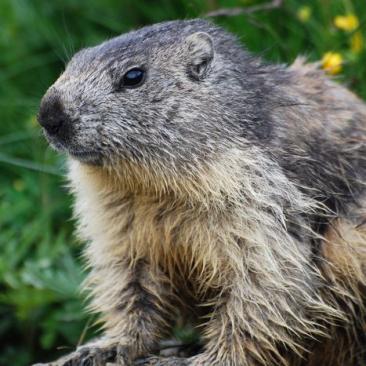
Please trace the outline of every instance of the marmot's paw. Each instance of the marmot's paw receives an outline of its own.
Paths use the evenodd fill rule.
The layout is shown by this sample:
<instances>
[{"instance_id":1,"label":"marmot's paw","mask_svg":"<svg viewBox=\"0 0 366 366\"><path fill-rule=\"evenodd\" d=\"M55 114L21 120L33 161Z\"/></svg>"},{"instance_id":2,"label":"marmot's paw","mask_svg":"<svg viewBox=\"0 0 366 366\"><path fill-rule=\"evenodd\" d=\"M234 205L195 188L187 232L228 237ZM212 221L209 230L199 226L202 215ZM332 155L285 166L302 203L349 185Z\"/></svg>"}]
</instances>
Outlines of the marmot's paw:
<instances>
[{"instance_id":1,"label":"marmot's paw","mask_svg":"<svg viewBox=\"0 0 366 366\"><path fill-rule=\"evenodd\" d=\"M98 345L97 343L92 345L82 347L76 351L68 355L54 364L51 365L64 366L104 366L108 363L115 363L121 366L130 366L128 355L128 347L118 344L102 345Z\"/></svg>"},{"instance_id":2,"label":"marmot's paw","mask_svg":"<svg viewBox=\"0 0 366 366\"><path fill-rule=\"evenodd\" d=\"M134 361L134 366L212 366L215 364L207 359L205 352L200 354L192 357L187 358L183 357L166 357L152 356L145 358L141 358ZM216 362L215 365L219 365Z\"/></svg>"},{"instance_id":3,"label":"marmot's paw","mask_svg":"<svg viewBox=\"0 0 366 366\"><path fill-rule=\"evenodd\" d=\"M135 366L189 366L190 364L189 359L185 358L173 357L168 357L150 356L152 357L148 357L135 360L134 365Z\"/></svg>"}]
</instances>

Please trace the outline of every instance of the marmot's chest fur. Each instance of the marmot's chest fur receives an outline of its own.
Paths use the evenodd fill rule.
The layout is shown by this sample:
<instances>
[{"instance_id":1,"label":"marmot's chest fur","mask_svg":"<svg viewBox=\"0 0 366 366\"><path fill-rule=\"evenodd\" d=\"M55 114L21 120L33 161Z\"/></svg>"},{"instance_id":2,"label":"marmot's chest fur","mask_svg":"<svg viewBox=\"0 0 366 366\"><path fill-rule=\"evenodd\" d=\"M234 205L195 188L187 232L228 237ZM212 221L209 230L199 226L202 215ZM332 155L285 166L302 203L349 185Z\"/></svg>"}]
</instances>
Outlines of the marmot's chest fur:
<instances>
[{"instance_id":1,"label":"marmot's chest fur","mask_svg":"<svg viewBox=\"0 0 366 366\"><path fill-rule=\"evenodd\" d=\"M86 183L89 188L77 195L76 207L81 220L82 236L90 242L89 251L94 260L112 264L128 257L132 261L143 259L152 263L155 269L165 272L177 289L190 289L190 295L199 297L204 301L204 294L210 294L212 290L225 287L231 274L229 262L226 251L229 241L235 241L236 208L230 207L226 213L214 206L208 207L199 202L188 202L182 199L177 199L169 195L163 196L142 194L138 195L114 188L103 191L98 180L94 181L88 168L83 173L83 168L77 166L72 171L71 178L74 186L84 187ZM108 174L102 180L104 187L108 186ZM90 194L94 191L99 193Z\"/></svg>"}]
</instances>

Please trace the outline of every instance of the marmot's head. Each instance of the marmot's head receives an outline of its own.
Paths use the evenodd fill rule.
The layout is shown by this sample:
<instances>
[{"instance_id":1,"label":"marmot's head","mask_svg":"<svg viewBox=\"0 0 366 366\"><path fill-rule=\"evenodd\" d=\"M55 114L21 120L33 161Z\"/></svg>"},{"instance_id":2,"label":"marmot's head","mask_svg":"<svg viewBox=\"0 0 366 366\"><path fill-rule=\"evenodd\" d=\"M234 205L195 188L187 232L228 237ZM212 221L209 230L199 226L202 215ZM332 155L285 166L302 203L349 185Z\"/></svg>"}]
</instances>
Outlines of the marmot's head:
<instances>
[{"instance_id":1,"label":"marmot's head","mask_svg":"<svg viewBox=\"0 0 366 366\"><path fill-rule=\"evenodd\" d=\"M88 164L108 166L124 161L154 166L160 165L177 170L181 167L191 170L198 163L216 159L218 155L240 142L255 139L259 141L269 137L271 129L266 119L265 96L268 88L265 84L262 66L257 60L243 51L233 36L203 20L163 22L112 39L97 46L82 50L74 56L61 76L47 92L42 101L39 113L39 120L51 145L58 150L67 152L71 157Z\"/></svg>"}]
</instances>

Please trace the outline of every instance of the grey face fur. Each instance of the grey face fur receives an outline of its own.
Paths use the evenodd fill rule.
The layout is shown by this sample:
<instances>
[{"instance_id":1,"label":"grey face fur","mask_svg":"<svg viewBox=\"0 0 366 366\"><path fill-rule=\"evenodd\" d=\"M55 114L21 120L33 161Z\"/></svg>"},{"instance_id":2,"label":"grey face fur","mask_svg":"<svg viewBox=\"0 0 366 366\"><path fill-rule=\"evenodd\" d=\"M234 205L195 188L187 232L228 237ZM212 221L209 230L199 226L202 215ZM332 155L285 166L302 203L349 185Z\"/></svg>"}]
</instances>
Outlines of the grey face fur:
<instances>
[{"instance_id":1,"label":"grey face fur","mask_svg":"<svg viewBox=\"0 0 366 366\"><path fill-rule=\"evenodd\" d=\"M234 144L245 142L246 138L261 140L268 138L272 130L266 119L265 101L269 86L261 72L262 65L239 47L233 36L203 20L175 21L151 26L114 38L98 46L82 50L74 56L61 76L49 90L43 99L39 115L40 122L45 128L47 138L56 149L67 152L72 156L86 163L110 165L125 159L147 165L163 163L165 168L177 169L191 167L196 163L213 159ZM119 86L125 72L135 67L145 70L145 81L140 87L128 89Z\"/></svg>"}]
</instances>

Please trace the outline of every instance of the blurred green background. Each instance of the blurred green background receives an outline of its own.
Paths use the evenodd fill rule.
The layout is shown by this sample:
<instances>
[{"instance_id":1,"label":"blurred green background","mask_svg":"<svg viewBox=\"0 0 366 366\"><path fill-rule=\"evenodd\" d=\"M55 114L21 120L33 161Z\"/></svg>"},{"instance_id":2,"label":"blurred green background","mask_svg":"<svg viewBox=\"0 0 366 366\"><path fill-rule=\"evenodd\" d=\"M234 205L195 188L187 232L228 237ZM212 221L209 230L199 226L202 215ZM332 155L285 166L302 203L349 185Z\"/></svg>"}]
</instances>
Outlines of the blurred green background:
<instances>
[{"instance_id":1,"label":"blurred green background","mask_svg":"<svg viewBox=\"0 0 366 366\"><path fill-rule=\"evenodd\" d=\"M94 320L83 311L84 302L78 291L78 287L84 276L82 269L81 246L72 235L71 204L63 178L64 160L48 148L36 123L36 113L41 96L62 71L66 62L76 50L143 25L171 19L196 17L222 7L251 6L262 2L253 0L61 0L0 0L0 276L0 365L26 365L36 361L52 360L94 334L95 329L92 325ZM321 60L324 68L366 99L366 4L365 0L315 0L309 1L285 0L281 8L247 15L213 19L236 34L251 51L259 53L269 61L291 63L298 54L305 54L311 61Z\"/></svg>"}]
</instances>

